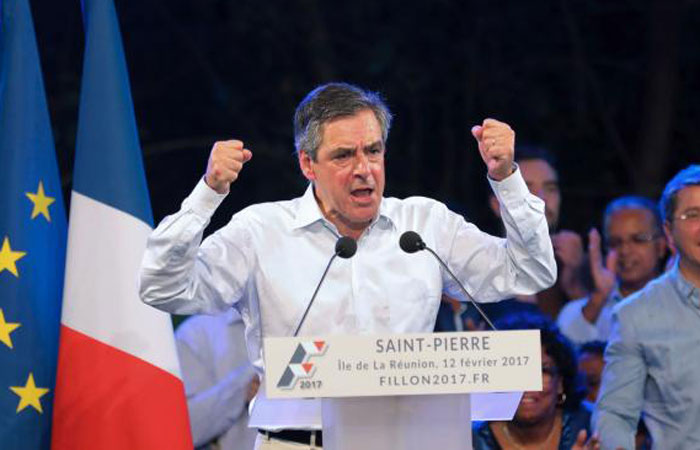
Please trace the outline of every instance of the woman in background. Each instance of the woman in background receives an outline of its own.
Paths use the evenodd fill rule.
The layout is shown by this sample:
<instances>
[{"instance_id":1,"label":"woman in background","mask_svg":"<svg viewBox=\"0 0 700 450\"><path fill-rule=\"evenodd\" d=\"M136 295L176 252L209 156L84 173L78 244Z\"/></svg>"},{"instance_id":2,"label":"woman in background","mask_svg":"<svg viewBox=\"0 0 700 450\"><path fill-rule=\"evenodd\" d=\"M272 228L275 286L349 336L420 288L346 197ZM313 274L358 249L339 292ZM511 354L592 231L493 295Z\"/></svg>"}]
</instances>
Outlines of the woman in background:
<instances>
[{"instance_id":1,"label":"woman in background","mask_svg":"<svg viewBox=\"0 0 700 450\"><path fill-rule=\"evenodd\" d=\"M528 313L521 313L506 317L495 326L500 330L515 329L539 329L541 333L543 391L525 391L512 421L475 422L473 426L473 450L521 450L525 449L542 450L566 450L586 448L583 444L586 438L578 435L583 429L589 437L591 410L581 402L585 396L585 389L578 374L576 353L570 341L560 333L555 324L543 315Z\"/></svg>"}]
</instances>

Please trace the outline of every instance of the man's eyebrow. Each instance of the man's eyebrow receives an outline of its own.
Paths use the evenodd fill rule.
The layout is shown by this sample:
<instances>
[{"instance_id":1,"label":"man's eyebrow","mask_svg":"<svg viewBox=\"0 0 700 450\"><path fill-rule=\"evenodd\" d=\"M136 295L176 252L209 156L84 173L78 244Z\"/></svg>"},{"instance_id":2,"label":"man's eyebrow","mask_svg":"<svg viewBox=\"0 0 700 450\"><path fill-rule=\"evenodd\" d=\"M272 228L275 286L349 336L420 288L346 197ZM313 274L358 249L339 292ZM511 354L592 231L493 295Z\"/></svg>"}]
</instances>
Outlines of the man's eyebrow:
<instances>
[{"instance_id":1,"label":"man's eyebrow","mask_svg":"<svg viewBox=\"0 0 700 450\"><path fill-rule=\"evenodd\" d=\"M350 147L338 147L331 149L329 152L331 157L339 155L343 153L350 152L354 152L355 150L354 148Z\"/></svg>"},{"instance_id":2,"label":"man's eyebrow","mask_svg":"<svg viewBox=\"0 0 700 450\"><path fill-rule=\"evenodd\" d=\"M379 149L383 148L383 142L380 140L378 140L365 146L364 147L365 151L366 150L378 147L381 148Z\"/></svg>"}]
</instances>

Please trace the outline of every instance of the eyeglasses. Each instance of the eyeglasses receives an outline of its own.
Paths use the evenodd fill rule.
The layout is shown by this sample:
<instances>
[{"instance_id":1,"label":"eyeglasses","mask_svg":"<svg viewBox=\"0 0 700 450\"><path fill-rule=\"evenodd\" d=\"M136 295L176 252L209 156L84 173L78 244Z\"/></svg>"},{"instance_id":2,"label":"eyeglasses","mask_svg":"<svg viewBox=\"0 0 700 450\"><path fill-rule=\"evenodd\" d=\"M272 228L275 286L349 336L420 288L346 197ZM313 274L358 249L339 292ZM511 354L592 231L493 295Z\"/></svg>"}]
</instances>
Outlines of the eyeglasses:
<instances>
[{"instance_id":1,"label":"eyeglasses","mask_svg":"<svg viewBox=\"0 0 700 450\"><path fill-rule=\"evenodd\" d=\"M651 242L660 236L658 233L638 233L634 234L627 239L620 238L614 237L607 239L606 244L608 248L612 250L616 250L622 247L626 242L634 246L642 246L647 244Z\"/></svg>"},{"instance_id":2,"label":"eyeglasses","mask_svg":"<svg viewBox=\"0 0 700 450\"><path fill-rule=\"evenodd\" d=\"M684 222L691 223L696 223L700 222L700 210L696 209L691 209L679 215L674 217L674 219Z\"/></svg>"}]
</instances>

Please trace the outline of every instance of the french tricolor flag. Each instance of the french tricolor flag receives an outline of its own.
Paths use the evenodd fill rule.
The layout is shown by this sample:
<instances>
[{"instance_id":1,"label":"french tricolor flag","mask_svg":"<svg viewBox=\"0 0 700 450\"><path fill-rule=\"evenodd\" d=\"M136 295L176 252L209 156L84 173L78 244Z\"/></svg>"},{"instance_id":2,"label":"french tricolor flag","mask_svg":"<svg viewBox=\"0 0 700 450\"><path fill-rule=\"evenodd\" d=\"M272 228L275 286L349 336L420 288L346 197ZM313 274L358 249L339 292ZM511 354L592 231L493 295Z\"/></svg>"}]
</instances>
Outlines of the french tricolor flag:
<instances>
[{"instance_id":1,"label":"french tricolor flag","mask_svg":"<svg viewBox=\"0 0 700 450\"><path fill-rule=\"evenodd\" d=\"M85 52L69 224L69 231L51 445L54 450L95 449L193 449L189 421L170 317L141 303L137 292L138 269L153 222L117 18L112 0L84 0Z\"/></svg>"}]
</instances>

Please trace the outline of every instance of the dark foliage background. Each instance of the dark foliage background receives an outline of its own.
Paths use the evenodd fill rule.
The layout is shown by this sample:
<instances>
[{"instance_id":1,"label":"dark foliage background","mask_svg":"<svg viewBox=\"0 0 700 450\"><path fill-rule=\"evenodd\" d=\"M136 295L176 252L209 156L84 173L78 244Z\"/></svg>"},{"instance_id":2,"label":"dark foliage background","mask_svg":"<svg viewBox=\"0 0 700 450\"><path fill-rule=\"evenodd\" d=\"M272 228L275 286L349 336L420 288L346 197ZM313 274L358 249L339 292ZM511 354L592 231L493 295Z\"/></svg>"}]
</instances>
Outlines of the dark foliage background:
<instances>
[{"instance_id":1,"label":"dark foliage background","mask_svg":"<svg viewBox=\"0 0 700 450\"><path fill-rule=\"evenodd\" d=\"M564 200L562 226L582 232L599 221L603 205L614 196L633 192L656 197L669 177L679 169L700 159L700 101L700 2L687 0L566 0L536 1L506 0L364 1L344 2L313 0L274 1L226 0L116 0L156 222L176 209L205 170L209 149L214 139L240 137L255 154L213 223L221 226L233 212L251 203L297 196L305 186L293 156L291 117L295 106L315 85L332 80L348 81L382 92L397 116L389 142L387 194L396 196L427 195L441 199L485 229L496 230L485 200L488 191L484 168L468 129L486 116L508 121L517 132L518 142L545 145L558 157ZM32 6L66 195L70 188L84 37L79 2L32 1Z\"/></svg>"}]
</instances>

